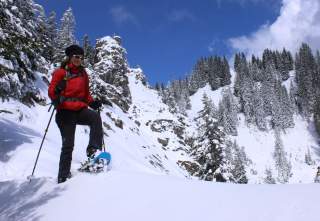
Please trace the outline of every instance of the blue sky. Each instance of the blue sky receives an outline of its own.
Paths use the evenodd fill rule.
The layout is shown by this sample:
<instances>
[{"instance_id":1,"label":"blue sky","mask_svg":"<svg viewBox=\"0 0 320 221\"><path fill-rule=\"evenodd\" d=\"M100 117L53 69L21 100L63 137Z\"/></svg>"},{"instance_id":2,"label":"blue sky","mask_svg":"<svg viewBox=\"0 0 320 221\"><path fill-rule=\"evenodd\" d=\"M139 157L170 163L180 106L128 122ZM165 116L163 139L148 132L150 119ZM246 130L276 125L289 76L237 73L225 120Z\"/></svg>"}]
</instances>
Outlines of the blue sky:
<instances>
[{"instance_id":1,"label":"blue sky","mask_svg":"<svg viewBox=\"0 0 320 221\"><path fill-rule=\"evenodd\" d=\"M253 41L261 42L260 38L256 41L255 36L264 28L271 33L269 29L279 18L289 0L246 0L207 0L195 1L181 0L177 1L171 0L154 1L150 0L131 1L111 0L106 1L102 0L81 1L77 0L56 1L42 0L34 0L44 7L47 13L54 10L60 20L63 13L68 7L72 7L76 20L76 35L79 40L87 33L92 41L103 36L116 34L122 37L123 45L128 51L127 57L131 67L138 65L143 69L150 83L161 82L165 83L171 80L182 78L191 71L198 58L211 55L225 55L230 58L236 50L243 50L247 52L249 48L254 48ZM290 0L299 2L303 0ZM316 0L304 0L308 1L318 1Z\"/></svg>"}]
</instances>

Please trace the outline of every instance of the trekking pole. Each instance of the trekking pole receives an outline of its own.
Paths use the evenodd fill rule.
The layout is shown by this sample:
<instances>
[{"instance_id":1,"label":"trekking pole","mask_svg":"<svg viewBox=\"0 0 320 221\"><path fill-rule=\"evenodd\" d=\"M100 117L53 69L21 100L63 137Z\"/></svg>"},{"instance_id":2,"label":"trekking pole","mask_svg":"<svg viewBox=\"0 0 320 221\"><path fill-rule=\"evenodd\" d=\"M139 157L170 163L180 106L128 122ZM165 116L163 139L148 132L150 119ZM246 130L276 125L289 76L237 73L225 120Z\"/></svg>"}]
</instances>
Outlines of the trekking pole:
<instances>
[{"instance_id":1,"label":"trekking pole","mask_svg":"<svg viewBox=\"0 0 320 221\"><path fill-rule=\"evenodd\" d=\"M35 163L33 169L32 174L28 177L30 180L31 183L31 180L34 174L34 170L35 171L39 156L43 145L44 141L45 138L50 124L55 110L55 106L50 117L47 127L46 127L44 136L43 136L41 144L37 155ZM52 105L53 106L52 103L48 111L49 113L51 109Z\"/></svg>"},{"instance_id":2,"label":"trekking pole","mask_svg":"<svg viewBox=\"0 0 320 221\"><path fill-rule=\"evenodd\" d=\"M103 150L105 153L105 148L104 135L103 124L102 127L102 144ZM101 110L99 107L98 112L99 114L102 121L101 114Z\"/></svg>"}]
</instances>

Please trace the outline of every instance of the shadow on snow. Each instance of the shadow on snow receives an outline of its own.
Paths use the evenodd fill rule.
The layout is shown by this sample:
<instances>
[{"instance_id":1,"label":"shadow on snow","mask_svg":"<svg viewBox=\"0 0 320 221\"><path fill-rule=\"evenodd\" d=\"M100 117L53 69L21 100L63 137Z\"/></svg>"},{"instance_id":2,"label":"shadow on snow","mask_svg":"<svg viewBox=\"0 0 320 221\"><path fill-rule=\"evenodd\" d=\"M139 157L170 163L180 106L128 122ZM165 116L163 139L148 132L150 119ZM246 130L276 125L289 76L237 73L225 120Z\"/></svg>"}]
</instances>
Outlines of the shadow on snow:
<instances>
[{"instance_id":1,"label":"shadow on snow","mask_svg":"<svg viewBox=\"0 0 320 221\"><path fill-rule=\"evenodd\" d=\"M308 128L308 130L314 139L315 141L318 145L316 146L311 146L311 150L313 150L315 154L317 154L320 158L320 138L317 131L316 130L315 125L313 120L309 123Z\"/></svg>"},{"instance_id":2,"label":"shadow on snow","mask_svg":"<svg viewBox=\"0 0 320 221\"><path fill-rule=\"evenodd\" d=\"M33 179L31 182L27 181L22 183L18 183L13 181L0 182L0 220L13 221L27 221L31 220L33 221L37 221L41 220L41 216L35 212L42 205L46 204L50 200L60 195L61 192L65 189L58 185L54 188L47 189L47 192L38 191L49 181L44 178L37 179Z\"/></svg>"},{"instance_id":3,"label":"shadow on snow","mask_svg":"<svg viewBox=\"0 0 320 221\"><path fill-rule=\"evenodd\" d=\"M1 120L0 121L0 161L7 162L10 158L8 154L9 152L13 151L20 145L24 143L32 143L31 137L41 137L42 135L35 131L31 129L8 120L3 119Z\"/></svg>"}]
</instances>

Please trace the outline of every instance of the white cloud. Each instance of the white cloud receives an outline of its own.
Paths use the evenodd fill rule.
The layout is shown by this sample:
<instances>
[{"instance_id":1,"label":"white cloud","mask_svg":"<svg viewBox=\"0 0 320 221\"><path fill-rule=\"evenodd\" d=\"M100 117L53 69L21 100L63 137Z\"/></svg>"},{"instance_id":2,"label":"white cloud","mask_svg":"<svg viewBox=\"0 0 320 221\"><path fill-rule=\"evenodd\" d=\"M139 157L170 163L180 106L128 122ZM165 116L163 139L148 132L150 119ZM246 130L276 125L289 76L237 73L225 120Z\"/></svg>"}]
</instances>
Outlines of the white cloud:
<instances>
[{"instance_id":1,"label":"white cloud","mask_svg":"<svg viewBox=\"0 0 320 221\"><path fill-rule=\"evenodd\" d=\"M229 39L229 42L232 48L246 53L249 55L253 54L260 55L265 48L277 49L281 49L284 47L294 52L299 48L301 43L305 42L309 44L311 48L318 49L320 48L320 4L319 0L283 0L281 9L280 10L280 14L274 23L261 26L258 30L252 33L248 36L242 36Z\"/></svg>"},{"instance_id":2,"label":"white cloud","mask_svg":"<svg viewBox=\"0 0 320 221\"><path fill-rule=\"evenodd\" d=\"M168 16L169 21L176 22L188 21L192 21L193 22L197 20L195 16L189 11L185 9L181 9L177 10L173 10Z\"/></svg>"},{"instance_id":3,"label":"white cloud","mask_svg":"<svg viewBox=\"0 0 320 221\"><path fill-rule=\"evenodd\" d=\"M227 46L226 42L217 37L213 39L210 43L208 47L208 51L212 53L213 54L221 54L220 52L224 49L221 49Z\"/></svg>"},{"instance_id":4,"label":"white cloud","mask_svg":"<svg viewBox=\"0 0 320 221\"><path fill-rule=\"evenodd\" d=\"M219 41L217 38L214 38L211 42L208 47L208 51L212 53L214 52L216 48Z\"/></svg>"},{"instance_id":5,"label":"white cloud","mask_svg":"<svg viewBox=\"0 0 320 221\"><path fill-rule=\"evenodd\" d=\"M110 9L110 12L114 21L117 25L122 25L126 23L132 23L135 25L139 25L137 18L123 6L117 6Z\"/></svg>"}]
</instances>

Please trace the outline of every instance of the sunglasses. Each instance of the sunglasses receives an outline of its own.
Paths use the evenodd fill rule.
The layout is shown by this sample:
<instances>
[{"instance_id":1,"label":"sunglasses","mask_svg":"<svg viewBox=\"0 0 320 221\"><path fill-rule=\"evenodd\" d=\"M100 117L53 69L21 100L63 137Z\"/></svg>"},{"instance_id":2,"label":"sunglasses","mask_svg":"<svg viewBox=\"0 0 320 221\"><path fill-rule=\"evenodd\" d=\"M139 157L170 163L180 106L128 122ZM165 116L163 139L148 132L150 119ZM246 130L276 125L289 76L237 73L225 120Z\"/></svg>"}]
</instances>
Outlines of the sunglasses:
<instances>
[{"instance_id":1,"label":"sunglasses","mask_svg":"<svg viewBox=\"0 0 320 221\"><path fill-rule=\"evenodd\" d=\"M77 59L81 59L82 61L83 57L82 55L73 55L72 57Z\"/></svg>"}]
</instances>

